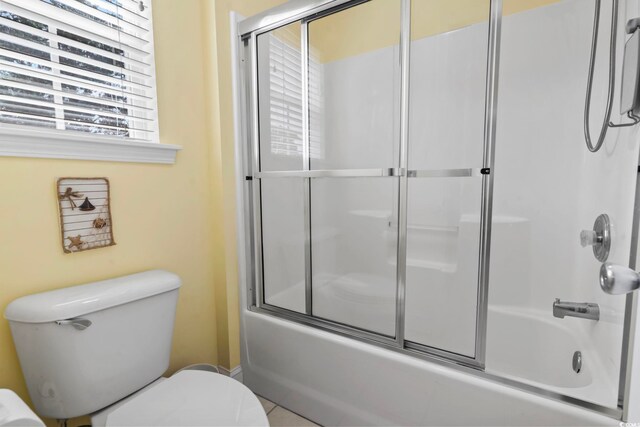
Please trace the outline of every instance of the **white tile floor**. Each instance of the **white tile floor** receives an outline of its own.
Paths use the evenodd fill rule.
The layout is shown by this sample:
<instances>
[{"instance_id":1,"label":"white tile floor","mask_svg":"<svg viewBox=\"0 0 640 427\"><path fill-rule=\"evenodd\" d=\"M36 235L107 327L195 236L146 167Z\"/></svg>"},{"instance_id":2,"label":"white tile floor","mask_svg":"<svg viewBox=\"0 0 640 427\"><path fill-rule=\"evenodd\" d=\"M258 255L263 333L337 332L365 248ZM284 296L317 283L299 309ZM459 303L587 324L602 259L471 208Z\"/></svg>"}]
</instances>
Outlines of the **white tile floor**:
<instances>
[{"instance_id":1,"label":"white tile floor","mask_svg":"<svg viewBox=\"0 0 640 427\"><path fill-rule=\"evenodd\" d=\"M279 406L272 402L259 396L258 397L267 415L271 427L319 427L318 425L284 408Z\"/></svg>"}]
</instances>

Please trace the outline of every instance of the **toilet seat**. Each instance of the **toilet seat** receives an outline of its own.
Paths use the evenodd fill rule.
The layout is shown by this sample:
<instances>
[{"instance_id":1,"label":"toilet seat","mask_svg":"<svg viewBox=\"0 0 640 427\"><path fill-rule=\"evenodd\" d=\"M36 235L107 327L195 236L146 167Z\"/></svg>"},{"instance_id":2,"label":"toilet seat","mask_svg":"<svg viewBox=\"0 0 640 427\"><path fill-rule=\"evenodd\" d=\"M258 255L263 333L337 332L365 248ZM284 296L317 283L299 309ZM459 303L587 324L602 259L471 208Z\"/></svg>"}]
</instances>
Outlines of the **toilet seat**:
<instances>
[{"instance_id":1,"label":"toilet seat","mask_svg":"<svg viewBox=\"0 0 640 427\"><path fill-rule=\"evenodd\" d=\"M157 384L144 390L106 415L106 427L122 426L269 426L266 414L258 399L246 386L231 378L211 372L192 370L184 370Z\"/></svg>"}]
</instances>

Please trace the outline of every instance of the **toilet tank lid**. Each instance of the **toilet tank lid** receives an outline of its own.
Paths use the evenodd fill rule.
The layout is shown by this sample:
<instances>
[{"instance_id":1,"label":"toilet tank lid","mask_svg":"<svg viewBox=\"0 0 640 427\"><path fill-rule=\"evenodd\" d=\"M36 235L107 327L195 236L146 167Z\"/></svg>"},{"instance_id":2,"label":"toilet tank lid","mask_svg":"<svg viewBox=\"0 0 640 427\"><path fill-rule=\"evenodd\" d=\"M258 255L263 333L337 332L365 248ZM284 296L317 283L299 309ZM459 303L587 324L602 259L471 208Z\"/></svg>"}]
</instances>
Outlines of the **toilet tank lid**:
<instances>
[{"instance_id":1,"label":"toilet tank lid","mask_svg":"<svg viewBox=\"0 0 640 427\"><path fill-rule=\"evenodd\" d=\"M138 300L173 290L178 289L181 284L180 278L176 274L161 270L152 270L121 277L25 296L15 300L8 305L4 313L5 318L11 321L29 323L43 323L73 318Z\"/></svg>"}]
</instances>

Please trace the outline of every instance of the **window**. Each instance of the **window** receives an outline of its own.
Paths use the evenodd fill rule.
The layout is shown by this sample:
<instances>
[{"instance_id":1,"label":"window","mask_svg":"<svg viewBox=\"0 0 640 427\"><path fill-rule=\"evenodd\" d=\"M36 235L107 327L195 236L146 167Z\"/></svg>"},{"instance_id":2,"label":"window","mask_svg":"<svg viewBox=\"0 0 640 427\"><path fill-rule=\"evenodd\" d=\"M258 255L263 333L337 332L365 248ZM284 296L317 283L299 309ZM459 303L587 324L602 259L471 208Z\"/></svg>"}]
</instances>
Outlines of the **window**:
<instances>
[{"instance_id":1,"label":"window","mask_svg":"<svg viewBox=\"0 0 640 427\"><path fill-rule=\"evenodd\" d=\"M300 36L284 29L279 29L276 34L269 34L269 109L271 140L271 152L276 155L295 156L302 156L302 109L301 102L302 92L301 53L295 42ZM310 51L309 66L309 114L318 119L313 123L320 123L319 118L323 116L322 98L322 66ZM323 157L322 140L322 129L319 127L310 132L310 158L319 159Z\"/></svg>"},{"instance_id":2,"label":"window","mask_svg":"<svg viewBox=\"0 0 640 427\"><path fill-rule=\"evenodd\" d=\"M0 127L7 129L51 130L68 135L84 135L93 140L132 142L158 142L155 78L150 0L0 0Z\"/></svg>"}]
</instances>

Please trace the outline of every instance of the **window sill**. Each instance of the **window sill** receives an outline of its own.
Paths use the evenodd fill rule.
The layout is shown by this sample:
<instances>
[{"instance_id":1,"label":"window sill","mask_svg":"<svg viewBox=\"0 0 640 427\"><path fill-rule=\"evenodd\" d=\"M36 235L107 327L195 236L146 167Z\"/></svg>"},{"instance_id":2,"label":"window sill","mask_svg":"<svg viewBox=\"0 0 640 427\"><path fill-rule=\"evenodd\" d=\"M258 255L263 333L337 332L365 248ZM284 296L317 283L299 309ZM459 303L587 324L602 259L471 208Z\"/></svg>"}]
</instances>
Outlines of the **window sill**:
<instances>
[{"instance_id":1,"label":"window sill","mask_svg":"<svg viewBox=\"0 0 640 427\"><path fill-rule=\"evenodd\" d=\"M123 141L122 139L113 137L77 134L68 132L49 130L44 131L20 128L2 127L0 131L0 157L21 157L103 161L164 164L175 164L177 152L183 148L177 145L155 143L136 140Z\"/></svg>"}]
</instances>

